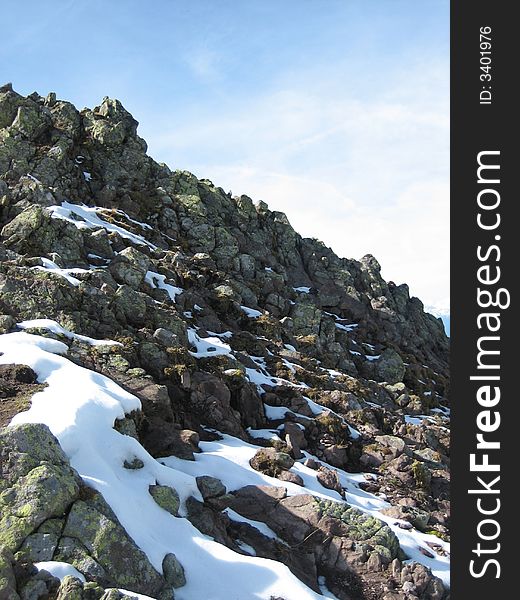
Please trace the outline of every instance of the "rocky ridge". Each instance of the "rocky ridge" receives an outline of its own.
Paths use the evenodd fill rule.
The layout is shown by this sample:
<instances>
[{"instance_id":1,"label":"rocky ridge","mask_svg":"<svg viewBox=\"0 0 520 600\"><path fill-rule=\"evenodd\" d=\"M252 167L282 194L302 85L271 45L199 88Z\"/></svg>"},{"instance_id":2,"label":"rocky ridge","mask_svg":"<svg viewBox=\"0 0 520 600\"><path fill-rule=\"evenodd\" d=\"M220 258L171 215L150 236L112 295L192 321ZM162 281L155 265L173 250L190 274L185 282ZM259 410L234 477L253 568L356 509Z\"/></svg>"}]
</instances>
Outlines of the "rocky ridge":
<instances>
[{"instance_id":1,"label":"rocky ridge","mask_svg":"<svg viewBox=\"0 0 520 600\"><path fill-rule=\"evenodd\" d=\"M31 334L63 342L70 362L105 376L140 400L140 408L114 420L115 430L138 441L160 464L199 464L211 447L240 445L250 453L242 486L213 471L196 475L196 492L184 498L184 491L155 483L148 492L173 519L187 519L200 531L238 554L269 558L284 564L315 593L328 597L327 589L341 599L440 600L448 596L447 588L430 570L446 559L449 536L449 345L440 320L424 312L422 302L409 296L408 286L384 282L376 258L342 259L317 240L299 237L283 214L245 196L235 197L185 171L173 171L146 155L146 143L137 134L137 123L118 101L105 98L99 108L79 110L54 95L21 97L8 85L0 89L0 353L4 336ZM45 425L21 424L0 430L0 598L124 598L123 588L158 598L189 597L191 571L184 572L182 552L165 554L159 569L134 541L102 494L84 480ZM5 364L0 366L0 425L5 426L48 384L35 365ZM71 564L77 571L61 580L37 564ZM376 516L364 507L359 498L382 499ZM121 469L140 471L143 459L129 456ZM251 472L261 474L260 485L247 482ZM420 540L413 550L404 540Z\"/></svg>"}]
</instances>

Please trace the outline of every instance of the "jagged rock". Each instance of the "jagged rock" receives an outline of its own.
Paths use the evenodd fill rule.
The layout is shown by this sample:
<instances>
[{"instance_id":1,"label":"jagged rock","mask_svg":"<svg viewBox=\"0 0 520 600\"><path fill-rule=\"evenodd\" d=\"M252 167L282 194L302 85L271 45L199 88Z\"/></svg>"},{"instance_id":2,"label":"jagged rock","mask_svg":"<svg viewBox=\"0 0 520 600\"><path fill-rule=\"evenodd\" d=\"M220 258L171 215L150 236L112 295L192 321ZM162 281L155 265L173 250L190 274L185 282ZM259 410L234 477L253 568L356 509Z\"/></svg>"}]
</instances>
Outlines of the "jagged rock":
<instances>
[{"instance_id":1,"label":"jagged rock","mask_svg":"<svg viewBox=\"0 0 520 600\"><path fill-rule=\"evenodd\" d=\"M221 431L235 435L243 435L239 415L231 406L231 394L229 389L223 382L213 375L202 372L197 372L192 375L191 382L191 392L190 401L192 406L199 414L204 416L204 420L208 425L216 427Z\"/></svg>"},{"instance_id":2,"label":"jagged rock","mask_svg":"<svg viewBox=\"0 0 520 600\"><path fill-rule=\"evenodd\" d=\"M135 326L139 326L144 323L147 310L147 296L135 290L131 287L127 285L120 285L113 297L114 311L119 318Z\"/></svg>"},{"instance_id":3,"label":"jagged rock","mask_svg":"<svg viewBox=\"0 0 520 600\"><path fill-rule=\"evenodd\" d=\"M251 385L246 382L242 376L240 376L240 383L238 389L233 389L232 385L229 386L231 390L231 405L237 408L241 418L241 423L244 428L250 427L255 428L261 427L265 421L263 404L257 393ZM229 377L226 377L227 384L229 381Z\"/></svg>"},{"instance_id":4,"label":"jagged rock","mask_svg":"<svg viewBox=\"0 0 520 600\"><path fill-rule=\"evenodd\" d=\"M15 319L10 315L0 315L0 334L2 334L6 333L14 327L16 323Z\"/></svg>"},{"instance_id":5,"label":"jagged rock","mask_svg":"<svg viewBox=\"0 0 520 600\"><path fill-rule=\"evenodd\" d=\"M0 546L16 552L25 538L47 519L62 516L79 494L78 476L71 468L57 441L45 425L31 424L0 430L0 456L2 467L0 486Z\"/></svg>"},{"instance_id":6,"label":"jagged rock","mask_svg":"<svg viewBox=\"0 0 520 600\"><path fill-rule=\"evenodd\" d=\"M48 595L48 590L47 586L43 580L39 579L31 579L23 586L20 592L20 596L21 600L38 600L43 598ZM81 600L81 596L71 594L71 600ZM61 596L60 600L63 600L64 596Z\"/></svg>"},{"instance_id":7,"label":"jagged rock","mask_svg":"<svg viewBox=\"0 0 520 600\"><path fill-rule=\"evenodd\" d=\"M69 575L64 577L59 587L57 595L56 600L83 600L83 586L82 582L78 579Z\"/></svg>"},{"instance_id":8,"label":"jagged rock","mask_svg":"<svg viewBox=\"0 0 520 600\"><path fill-rule=\"evenodd\" d=\"M0 599L5 600L19 600L19 596L16 589L16 579L12 567L13 557L0 548Z\"/></svg>"},{"instance_id":9,"label":"jagged rock","mask_svg":"<svg viewBox=\"0 0 520 600\"><path fill-rule=\"evenodd\" d=\"M111 580L105 568L89 554L89 550L78 539L63 535L60 539L59 544L54 555L54 559L74 565L78 570L88 578L100 582L110 584Z\"/></svg>"},{"instance_id":10,"label":"jagged rock","mask_svg":"<svg viewBox=\"0 0 520 600\"><path fill-rule=\"evenodd\" d=\"M150 259L145 255L132 247L128 247L121 251L117 255L111 262L109 267L109 271L117 282L122 285L127 285L137 290L141 286L150 267L151 263Z\"/></svg>"},{"instance_id":11,"label":"jagged rock","mask_svg":"<svg viewBox=\"0 0 520 600\"><path fill-rule=\"evenodd\" d=\"M122 419L117 419L114 424L114 428L122 434L127 435L134 438L134 439L138 439L136 424L134 420L126 417Z\"/></svg>"},{"instance_id":12,"label":"jagged rock","mask_svg":"<svg viewBox=\"0 0 520 600\"><path fill-rule=\"evenodd\" d=\"M71 360L108 375L140 398L143 409L115 422L114 429L137 440L155 457L175 456L193 460L200 440L216 440L216 430L263 446L252 461L261 471L301 486L302 478L290 468L307 451L318 458L304 460L326 487L343 493L332 467L374 473L359 487L388 496L392 517L446 534L449 523L449 442L442 413L418 426L405 421L404 415L432 415L430 408L448 405L448 341L438 320L425 313L421 301L410 297L407 286L384 281L378 261L369 254L359 261L339 258L320 241L299 237L285 215L243 196L235 197L185 171L171 171L146 155L146 143L137 136L137 122L117 100L105 98L100 106L80 112L54 95L21 97L9 85L0 87L0 334L13 330L19 321L38 318L53 319L72 331L95 338L118 340L123 346L92 347L66 339ZM414 594L426 600L440 600L446 593L427 570L395 565L398 548L382 522L365 516L341 502L326 505L307 494L288 497L283 487L246 488L230 494L213 480L198 478L204 504L190 498L186 504L190 520L203 532L240 553L240 540L252 546L259 556L281 561L317 592L317 573L324 574L330 589L342 600L347 593L403 600ZM82 600L122 598L125 594L101 589L115 584L137 590L120 572L147 577L146 592L160 599L165 582L133 545L108 507L80 482L54 441L46 448L39 436L19 433L15 449L8 430L0 432L2 518L0 530L16 553L16 593L57 595L50 579L39 578L22 561L49 558L71 562L92 582L78 587ZM43 388L36 380L20 381L0 367L0 425L28 406L32 395ZM66 199L71 203L102 207L97 216L120 227L119 232L53 218L48 208ZM187 326L201 337L217 337L232 348L232 355L193 357L187 339ZM283 541L267 538L250 525L232 522L221 511L228 506L249 518L267 523ZM158 271L184 290L172 303L166 291L146 284L147 270ZM175 515L179 499L171 488L152 486L151 495ZM21 532L10 514L32 491L31 517ZM41 257L51 259L61 268L82 267L75 286L58 271L42 270ZM276 428L281 440L264 440L246 429ZM141 460L131 452L120 457L121 468L144 468ZM68 530L83 501L89 519L75 525L79 539ZM183 580L177 565L170 556L171 565L163 566L165 578ZM102 549L83 528L91 523L101 529ZM67 497L63 496L61 474L70 473L74 482ZM40 502L51 488L59 491L43 508ZM258 309L260 316L248 317L240 305ZM328 409L319 417L308 398ZM267 424L264 402L276 417ZM358 438L349 430L347 422L361 432ZM123 545L115 548L110 531Z\"/></svg>"},{"instance_id":13,"label":"jagged rock","mask_svg":"<svg viewBox=\"0 0 520 600\"><path fill-rule=\"evenodd\" d=\"M27 537L21 547L21 551L27 558L29 560L33 562L48 561L52 560L53 556L58 544L59 536L58 534L37 532Z\"/></svg>"},{"instance_id":14,"label":"jagged rock","mask_svg":"<svg viewBox=\"0 0 520 600\"><path fill-rule=\"evenodd\" d=\"M31 399L34 394L42 390L44 386L37 383L36 374L28 367L24 365L0 365L0 426L7 425L13 416L29 408Z\"/></svg>"},{"instance_id":15,"label":"jagged rock","mask_svg":"<svg viewBox=\"0 0 520 600\"><path fill-rule=\"evenodd\" d=\"M65 221L51 218L49 214L38 205L31 205L3 227L1 232L5 246L20 253L30 252L42 256L53 252L60 255L65 262L75 262L84 260L83 236L80 231L73 225Z\"/></svg>"},{"instance_id":16,"label":"jagged rock","mask_svg":"<svg viewBox=\"0 0 520 600\"><path fill-rule=\"evenodd\" d=\"M304 481L302 477L296 473L286 470L282 470L276 476L279 480L287 482L293 483L300 486L304 486Z\"/></svg>"},{"instance_id":17,"label":"jagged rock","mask_svg":"<svg viewBox=\"0 0 520 600\"><path fill-rule=\"evenodd\" d=\"M273 448L263 448L258 451L250 461L251 466L256 470L260 471L268 475L275 477L279 475L282 470L288 470L294 465L294 459L286 453L277 451Z\"/></svg>"},{"instance_id":18,"label":"jagged rock","mask_svg":"<svg viewBox=\"0 0 520 600\"><path fill-rule=\"evenodd\" d=\"M424 531L430 519L430 514L426 511L414 507L400 506L395 506L382 510L382 513L392 517L410 522L415 527L420 530Z\"/></svg>"},{"instance_id":19,"label":"jagged rock","mask_svg":"<svg viewBox=\"0 0 520 600\"><path fill-rule=\"evenodd\" d=\"M136 457L130 461L125 460L123 464L123 465L125 469L134 470L142 469L144 466L144 464L142 460Z\"/></svg>"},{"instance_id":20,"label":"jagged rock","mask_svg":"<svg viewBox=\"0 0 520 600\"><path fill-rule=\"evenodd\" d=\"M292 307L290 316L293 324L293 330L295 334L304 335L309 335L318 333L321 319L321 312L315 305L306 301L304 302L298 302Z\"/></svg>"},{"instance_id":21,"label":"jagged rock","mask_svg":"<svg viewBox=\"0 0 520 600\"><path fill-rule=\"evenodd\" d=\"M104 593L103 589L95 582L87 582L83 584L84 600L100 600Z\"/></svg>"},{"instance_id":22,"label":"jagged rock","mask_svg":"<svg viewBox=\"0 0 520 600\"><path fill-rule=\"evenodd\" d=\"M166 582L176 588L183 587L186 583L184 569L181 564L173 553L168 553L164 558L162 564L163 572Z\"/></svg>"},{"instance_id":23,"label":"jagged rock","mask_svg":"<svg viewBox=\"0 0 520 600\"><path fill-rule=\"evenodd\" d=\"M406 371L406 368L400 355L394 349L388 348L381 353L378 359L371 361L364 362L362 371L363 375L369 379L386 382L394 384L402 381Z\"/></svg>"},{"instance_id":24,"label":"jagged rock","mask_svg":"<svg viewBox=\"0 0 520 600\"><path fill-rule=\"evenodd\" d=\"M153 336L162 346L167 347L174 347L179 345L179 340L178 336L174 333L166 329L162 328L157 328L153 335Z\"/></svg>"},{"instance_id":25,"label":"jagged rock","mask_svg":"<svg viewBox=\"0 0 520 600\"><path fill-rule=\"evenodd\" d=\"M188 518L195 527L205 534L211 537L216 541L230 547L234 547L233 543L228 534L227 527L229 520L227 516L223 513L217 512L208 507L191 496L186 502L186 508L188 512Z\"/></svg>"},{"instance_id":26,"label":"jagged rock","mask_svg":"<svg viewBox=\"0 0 520 600\"><path fill-rule=\"evenodd\" d=\"M78 500L72 505L65 524L63 535L78 540L87 550L94 559L104 570L108 579L124 589L130 589L152 596L163 588L165 582L153 567L144 553L138 548L118 522L108 516L111 512L107 505L98 498L97 502L98 506L104 506L106 514L102 513L91 501ZM73 561L73 565L79 567Z\"/></svg>"},{"instance_id":27,"label":"jagged rock","mask_svg":"<svg viewBox=\"0 0 520 600\"><path fill-rule=\"evenodd\" d=\"M403 439L395 436L385 435L381 436L376 436L375 439L376 443L379 444L390 451L390 455L392 458L396 458L402 454L405 450L406 444Z\"/></svg>"},{"instance_id":28,"label":"jagged rock","mask_svg":"<svg viewBox=\"0 0 520 600\"><path fill-rule=\"evenodd\" d=\"M312 470L317 470L319 467L320 466L318 462L311 458L306 458L303 464L309 468L314 469Z\"/></svg>"},{"instance_id":29,"label":"jagged rock","mask_svg":"<svg viewBox=\"0 0 520 600\"><path fill-rule=\"evenodd\" d=\"M325 488L337 491L340 495L344 496L344 491L341 485L338 473L335 471L321 465L318 469L316 477L320 484Z\"/></svg>"},{"instance_id":30,"label":"jagged rock","mask_svg":"<svg viewBox=\"0 0 520 600\"><path fill-rule=\"evenodd\" d=\"M196 478L197 486L204 500L218 497L223 495L227 492L226 488L220 480L214 477L208 476L200 476Z\"/></svg>"},{"instance_id":31,"label":"jagged rock","mask_svg":"<svg viewBox=\"0 0 520 600\"><path fill-rule=\"evenodd\" d=\"M444 595L444 586L439 578L432 576L431 572L425 567L417 563L409 565L404 565L401 571L401 582L404 590L407 583L408 585L408 590L413 593L426 600L441 600Z\"/></svg>"},{"instance_id":32,"label":"jagged rock","mask_svg":"<svg viewBox=\"0 0 520 600\"><path fill-rule=\"evenodd\" d=\"M110 259L114 257L114 252L111 245L109 237L105 229L101 229L84 234L85 247L88 253L103 258Z\"/></svg>"},{"instance_id":33,"label":"jagged rock","mask_svg":"<svg viewBox=\"0 0 520 600\"><path fill-rule=\"evenodd\" d=\"M307 443L304 432L296 423L286 422L284 429L286 442L294 459L298 460L304 456L301 450L307 448Z\"/></svg>"},{"instance_id":34,"label":"jagged rock","mask_svg":"<svg viewBox=\"0 0 520 600\"><path fill-rule=\"evenodd\" d=\"M372 569L380 570L397 557L399 546L396 536L388 526L380 520L366 515L357 509L344 503L322 500L306 494L286 497L285 491L264 486L248 486L235 492L231 508L247 518L264 522L281 537L293 545L303 546L315 556L316 564L328 572L345 573L357 569L359 573ZM374 553L378 555L371 558Z\"/></svg>"}]
</instances>

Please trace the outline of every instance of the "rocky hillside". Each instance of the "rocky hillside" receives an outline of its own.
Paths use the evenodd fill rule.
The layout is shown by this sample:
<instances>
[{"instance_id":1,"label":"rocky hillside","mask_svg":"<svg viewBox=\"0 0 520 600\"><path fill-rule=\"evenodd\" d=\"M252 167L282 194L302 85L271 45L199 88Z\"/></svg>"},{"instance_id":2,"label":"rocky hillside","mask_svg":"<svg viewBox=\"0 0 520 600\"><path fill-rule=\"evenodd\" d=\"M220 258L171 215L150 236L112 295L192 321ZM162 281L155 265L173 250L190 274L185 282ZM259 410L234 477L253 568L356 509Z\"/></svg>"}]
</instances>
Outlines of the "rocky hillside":
<instances>
[{"instance_id":1,"label":"rocky hillside","mask_svg":"<svg viewBox=\"0 0 520 600\"><path fill-rule=\"evenodd\" d=\"M0 90L0 599L110 600L120 598L203 600L302 600L324 598L346 600L444 600L449 596L449 346L441 321L424 312L422 302L409 296L408 286L383 281L377 260L368 254L359 261L338 257L319 240L303 238L294 231L285 215L245 196L234 197L209 181L153 161L137 131L138 123L117 100L105 98L98 108L79 110L54 95L21 97L8 85Z\"/></svg>"}]
</instances>

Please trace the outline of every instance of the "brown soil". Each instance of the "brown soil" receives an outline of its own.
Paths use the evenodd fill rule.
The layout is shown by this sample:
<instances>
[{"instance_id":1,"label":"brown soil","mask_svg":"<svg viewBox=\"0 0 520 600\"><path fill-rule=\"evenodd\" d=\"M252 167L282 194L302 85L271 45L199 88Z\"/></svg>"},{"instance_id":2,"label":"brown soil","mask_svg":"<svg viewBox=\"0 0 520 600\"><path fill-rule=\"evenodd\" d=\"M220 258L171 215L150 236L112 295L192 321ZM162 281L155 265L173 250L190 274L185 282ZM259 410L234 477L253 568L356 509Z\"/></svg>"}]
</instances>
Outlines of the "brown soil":
<instances>
[{"instance_id":1,"label":"brown soil","mask_svg":"<svg viewBox=\"0 0 520 600\"><path fill-rule=\"evenodd\" d=\"M37 383L37 377L35 372L29 367L25 365L11 365L0 365L0 427L6 426L15 415L26 410L30 407L32 396L46 387L46 384L41 384Z\"/></svg>"}]
</instances>

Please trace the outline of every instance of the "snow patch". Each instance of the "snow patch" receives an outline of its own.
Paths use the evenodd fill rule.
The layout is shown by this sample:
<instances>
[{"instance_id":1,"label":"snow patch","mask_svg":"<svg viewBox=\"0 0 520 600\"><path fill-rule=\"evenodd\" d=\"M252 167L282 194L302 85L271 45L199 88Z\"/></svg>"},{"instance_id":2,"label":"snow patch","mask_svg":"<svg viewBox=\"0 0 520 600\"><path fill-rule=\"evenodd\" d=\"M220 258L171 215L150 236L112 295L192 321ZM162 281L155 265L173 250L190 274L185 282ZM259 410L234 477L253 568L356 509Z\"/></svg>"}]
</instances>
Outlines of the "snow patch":
<instances>
[{"instance_id":1,"label":"snow patch","mask_svg":"<svg viewBox=\"0 0 520 600\"><path fill-rule=\"evenodd\" d=\"M220 339L219 337L213 337L201 338L193 328L188 328L187 332L189 343L196 348L196 352L190 352L190 354L196 358L200 358L223 355L229 355L231 352L231 347Z\"/></svg>"},{"instance_id":2,"label":"snow patch","mask_svg":"<svg viewBox=\"0 0 520 600\"><path fill-rule=\"evenodd\" d=\"M64 201L59 205L55 205L48 208L51 213L51 217L60 219L72 223L79 229L89 229L102 228L110 232L116 232L122 237L129 240L138 245L145 245L152 249L158 248L143 237L133 233L119 226L109 222L99 217L97 212L102 212L108 210L101 207L89 207L83 204L79 205L74 204ZM142 228L151 229L149 225L136 221L132 219L122 211L114 209L114 213L124 217L129 221L142 227Z\"/></svg>"},{"instance_id":3,"label":"snow patch","mask_svg":"<svg viewBox=\"0 0 520 600\"><path fill-rule=\"evenodd\" d=\"M45 329L53 333L67 337L68 339L75 340L86 343L93 346L101 346L112 345L123 346L120 342L109 340L100 340L78 334L75 333L61 326L55 321L48 319L34 319L17 323L17 327L23 330L40 328Z\"/></svg>"},{"instance_id":4,"label":"snow patch","mask_svg":"<svg viewBox=\"0 0 520 600\"><path fill-rule=\"evenodd\" d=\"M250 318L258 318L258 317L262 316L262 312L258 310L245 306L241 305L240 307L245 314Z\"/></svg>"},{"instance_id":5,"label":"snow patch","mask_svg":"<svg viewBox=\"0 0 520 600\"><path fill-rule=\"evenodd\" d=\"M55 274L64 278L71 284L76 287L80 285L81 281L71 275L76 274L88 273L91 271L84 269L78 268L64 269L59 267L56 263L51 260L44 257L39 257L43 264L43 266L39 266L31 267L34 269L49 272Z\"/></svg>"},{"instance_id":6,"label":"snow patch","mask_svg":"<svg viewBox=\"0 0 520 600\"><path fill-rule=\"evenodd\" d=\"M11 423L36 422L47 424L85 482L102 494L132 539L147 555L153 566L161 573L163 557L171 551L180 558L186 573L187 585L175 591L176 600L191 600L198 598L225 600L234 597L239 589L241 597L267 600L272 596L303 600L317 600L324 597L311 590L295 577L286 566L275 561L239 554L201 534L186 518L173 516L156 504L148 490L151 484L170 485L178 491L181 499L181 515L185 514L185 502L189 495L201 499L194 476L186 472L203 466L202 474L208 473L203 461L185 461L176 458L169 466L155 461L134 438L121 434L113 428L115 420L140 407L139 400L106 377L79 366L61 356L67 349L66 344L22 332L0 335L0 364L26 364L36 371L39 382L49 384L46 388L33 396L31 408L15 417ZM254 447L236 439L232 454L250 457ZM137 471L124 469L123 464L128 457L138 457L145 466ZM242 468L237 465L238 473L237 487L244 485ZM204 458L213 458L210 451Z\"/></svg>"},{"instance_id":7,"label":"snow patch","mask_svg":"<svg viewBox=\"0 0 520 600\"><path fill-rule=\"evenodd\" d=\"M158 288L159 289L165 290L168 294L172 302L175 303L176 296L183 292L183 289L166 283L166 276L152 271L148 271L145 276L145 280L148 285L154 289Z\"/></svg>"}]
</instances>

